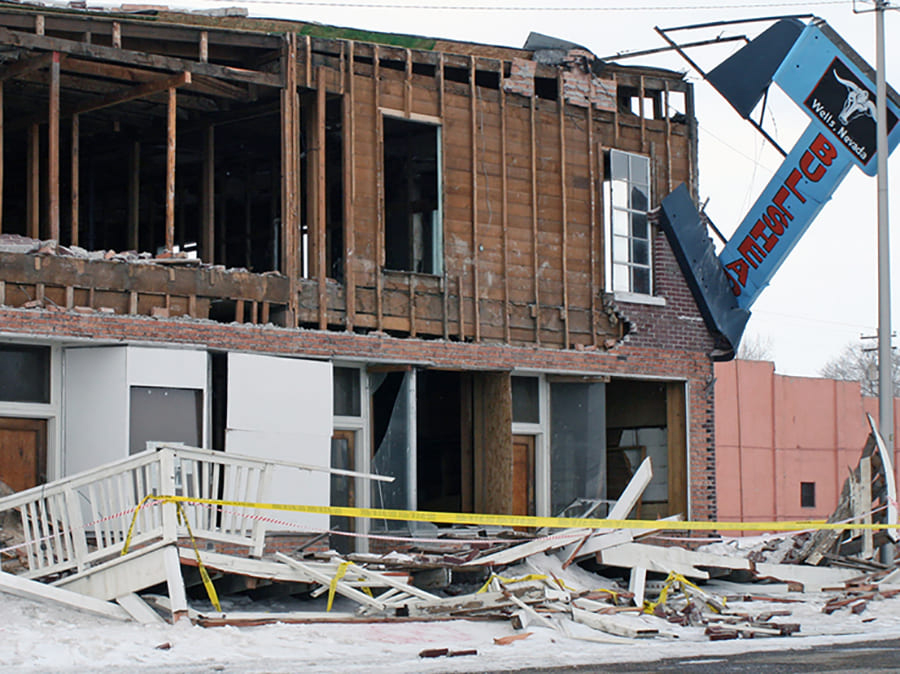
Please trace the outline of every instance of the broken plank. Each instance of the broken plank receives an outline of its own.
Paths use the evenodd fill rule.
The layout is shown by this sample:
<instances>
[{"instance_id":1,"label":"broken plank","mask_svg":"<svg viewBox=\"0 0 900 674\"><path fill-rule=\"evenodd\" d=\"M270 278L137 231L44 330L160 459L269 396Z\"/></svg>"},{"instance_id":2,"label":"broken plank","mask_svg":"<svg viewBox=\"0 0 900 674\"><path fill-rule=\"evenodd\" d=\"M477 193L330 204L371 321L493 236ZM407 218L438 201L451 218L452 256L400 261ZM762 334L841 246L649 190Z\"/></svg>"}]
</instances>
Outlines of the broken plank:
<instances>
[{"instance_id":1,"label":"broken plank","mask_svg":"<svg viewBox=\"0 0 900 674\"><path fill-rule=\"evenodd\" d=\"M157 624L163 625L168 623L138 595L134 593L128 593L116 598L115 601L136 621L144 625Z\"/></svg>"},{"instance_id":2,"label":"broken plank","mask_svg":"<svg viewBox=\"0 0 900 674\"><path fill-rule=\"evenodd\" d=\"M75 592L45 584L8 573L0 571L0 591L27 599L49 601L64 605L78 610L114 619L126 621L131 620L131 616L125 609L110 602L101 600Z\"/></svg>"},{"instance_id":3,"label":"broken plank","mask_svg":"<svg viewBox=\"0 0 900 674\"><path fill-rule=\"evenodd\" d=\"M466 562L463 566L490 566L510 564L526 557L558 548L568 544L573 540L583 537L590 532L590 529L567 529L545 537L519 544L489 555Z\"/></svg>"},{"instance_id":4,"label":"broken plank","mask_svg":"<svg viewBox=\"0 0 900 674\"><path fill-rule=\"evenodd\" d=\"M811 592L820 591L825 587L839 585L852 578L859 577L859 570L828 567L820 567L803 564L781 564L759 563L755 565L756 576L760 578L772 578L780 581L798 583L803 585L804 591Z\"/></svg>"},{"instance_id":5,"label":"broken plank","mask_svg":"<svg viewBox=\"0 0 900 674\"><path fill-rule=\"evenodd\" d=\"M572 614L574 621L597 630L617 636L629 638L640 638L654 636L659 633L658 629L646 626L636 617L623 615L599 614L572 606Z\"/></svg>"},{"instance_id":6,"label":"broken plank","mask_svg":"<svg viewBox=\"0 0 900 674\"><path fill-rule=\"evenodd\" d=\"M709 577L708 573L696 567L703 567L750 570L752 565L747 559L694 551L671 547L661 547L638 543L626 543L597 553L597 561L606 565L627 568L643 566L648 570L663 573L676 572L689 577L705 579Z\"/></svg>"},{"instance_id":7,"label":"broken plank","mask_svg":"<svg viewBox=\"0 0 900 674\"><path fill-rule=\"evenodd\" d=\"M293 559L277 551L275 554L276 558L292 567L309 575L316 582L326 586L331 587L333 582L336 592L364 606L381 611L386 610L386 605L368 596L367 594L352 587L340 580L335 582L333 578L306 564L297 560Z\"/></svg>"},{"instance_id":8,"label":"broken plank","mask_svg":"<svg viewBox=\"0 0 900 674\"><path fill-rule=\"evenodd\" d=\"M524 603L537 603L543 601L546 597L543 585L532 583L521 583L509 587L505 592L485 592L444 598L433 602L421 603L409 606L409 616L430 616L444 614L464 614L474 612L491 610L516 605L510 598L514 596Z\"/></svg>"}]
</instances>

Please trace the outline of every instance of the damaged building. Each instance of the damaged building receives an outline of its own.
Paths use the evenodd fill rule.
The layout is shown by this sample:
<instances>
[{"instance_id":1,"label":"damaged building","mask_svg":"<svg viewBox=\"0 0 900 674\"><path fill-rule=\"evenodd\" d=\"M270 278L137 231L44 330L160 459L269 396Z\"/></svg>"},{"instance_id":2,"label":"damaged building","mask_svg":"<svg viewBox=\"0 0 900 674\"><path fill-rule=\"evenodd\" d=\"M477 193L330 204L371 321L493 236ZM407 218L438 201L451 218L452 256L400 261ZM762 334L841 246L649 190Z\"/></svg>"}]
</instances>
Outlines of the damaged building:
<instances>
[{"instance_id":1,"label":"damaged building","mask_svg":"<svg viewBox=\"0 0 900 674\"><path fill-rule=\"evenodd\" d=\"M150 440L392 477L392 482L318 471L273 477L272 498L285 503L508 514L580 514L588 502L617 499L645 456L656 469L637 512L646 519L679 514L710 520L716 515L711 338L663 233L648 217L661 197L683 182L697 193L697 139L691 85L677 72L605 62L578 46L536 35L521 49L327 27L315 24L161 11L101 12L0 3L0 181L0 479L17 491L139 453ZM402 523L308 516L307 524L360 534ZM364 538L335 539L332 546L365 546Z\"/></svg>"}]
</instances>

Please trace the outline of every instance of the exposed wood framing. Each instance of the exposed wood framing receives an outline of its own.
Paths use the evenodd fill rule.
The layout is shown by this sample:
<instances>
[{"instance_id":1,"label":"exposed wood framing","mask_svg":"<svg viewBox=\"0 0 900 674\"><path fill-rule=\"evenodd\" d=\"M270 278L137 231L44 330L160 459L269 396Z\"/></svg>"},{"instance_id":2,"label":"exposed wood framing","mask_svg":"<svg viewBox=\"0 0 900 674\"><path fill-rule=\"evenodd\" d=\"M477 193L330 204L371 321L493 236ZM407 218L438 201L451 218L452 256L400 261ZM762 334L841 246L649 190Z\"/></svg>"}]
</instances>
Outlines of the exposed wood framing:
<instances>
[{"instance_id":1,"label":"exposed wood framing","mask_svg":"<svg viewBox=\"0 0 900 674\"><path fill-rule=\"evenodd\" d=\"M538 250L538 220L537 187L537 160L536 137L536 102L533 95L530 99L529 121L530 125L530 164L531 198L532 253L532 269L534 288L534 298L533 313L535 332L535 341L536 345L541 345L541 309Z\"/></svg>"},{"instance_id":2,"label":"exposed wood framing","mask_svg":"<svg viewBox=\"0 0 900 674\"><path fill-rule=\"evenodd\" d=\"M174 76L164 78L133 87L105 96L98 100L85 103L74 108L69 114L81 114L95 111L152 95L153 94L168 90L170 102L176 88L191 83L191 74L187 71Z\"/></svg>"},{"instance_id":3,"label":"exposed wood framing","mask_svg":"<svg viewBox=\"0 0 900 674\"><path fill-rule=\"evenodd\" d=\"M687 149L689 167L688 171L691 183L690 190L696 204L699 200L698 156L697 155L698 148L697 133L697 121L695 117L694 94L693 87L689 85L685 92L685 111L688 127L688 151Z\"/></svg>"},{"instance_id":4,"label":"exposed wood framing","mask_svg":"<svg viewBox=\"0 0 900 674\"><path fill-rule=\"evenodd\" d=\"M165 226L165 250L170 251L174 250L175 181L176 155L176 121L177 103L175 86L168 89L166 164Z\"/></svg>"},{"instance_id":5,"label":"exposed wood framing","mask_svg":"<svg viewBox=\"0 0 900 674\"><path fill-rule=\"evenodd\" d=\"M208 31L201 31L199 36L198 59L202 63L208 62L209 37Z\"/></svg>"},{"instance_id":6,"label":"exposed wood framing","mask_svg":"<svg viewBox=\"0 0 900 674\"><path fill-rule=\"evenodd\" d=\"M373 49L373 92L374 108L373 113L376 151L375 156L376 221L375 275L376 279L376 326L378 331L382 331L384 327L384 308L383 304L385 251L384 213L385 203L383 170L384 158L383 120L380 108L380 59L379 46L375 45Z\"/></svg>"},{"instance_id":7,"label":"exposed wood framing","mask_svg":"<svg viewBox=\"0 0 900 674\"><path fill-rule=\"evenodd\" d=\"M111 43L114 48L121 48L122 44L122 37L121 22L113 21L112 26Z\"/></svg>"},{"instance_id":8,"label":"exposed wood framing","mask_svg":"<svg viewBox=\"0 0 900 674\"><path fill-rule=\"evenodd\" d=\"M415 274L409 274L408 276L409 310L409 317L410 325L409 332L411 337L416 337L416 299L415 295L416 291L416 278Z\"/></svg>"},{"instance_id":9,"label":"exposed wood framing","mask_svg":"<svg viewBox=\"0 0 900 674\"><path fill-rule=\"evenodd\" d=\"M305 84L306 88L312 88L312 54L311 37L307 34L305 37L305 56L304 60L305 72Z\"/></svg>"},{"instance_id":10,"label":"exposed wood framing","mask_svg":"<svg viewBox=\"0 0 900 674\"><path fill-rule=\"evenodd\" d=\"M606 210L607 206L604 201L604 194L602 188L597 191L598 203L598 211L599 219L596 229L598 233L596 254L597 258L597 277L600 288L605 288L606 282L606 259L604 253L606 246L612 244L606 241L607 234L604 224L606 217ZM605 181L605 166L604 157L605 153L604 146L600 143L596 156L596 172L598 185L603 185Z\"/></svg>"},{"instance_id":11,"label":"exposed wood framing","mask_svg":"<svg viewBox=\"0 0 900 674\"><path fill-rule=\"evenodd\" d=\"M43 36L45 33L45 19L44 15L39 14L34 17L34 31L36 35Z\"/></svg>"},{"instance_id":12,"label":"exposed wood framing","mask_svg":"<svg viewBox=\"0 0 900 674\"><path fill-rule=\"evenodd\" d=\"M79 221L80 199L80 116L76 114L71 117L71 143L70 168L71 178L70 211L70 245L79 245Z\"/></svg>"},{"instance_id":13,"label":"exposed wood framing","mask_svg":"<svg viewBox=\"0 0 900 674\"><path fill-rule=\"evenodd\" d=\"M644 77L642 74L639 79L639 106L640 128L641 153L646 153L646 128L645 105L645 94Z\"/></svg>"},{"instance_id":14,"label":"exposed wood framing","mask_svg":"<svg viewBox=\"0 0 900 674\"><path fill-rule=\"evenodd\" d=\"M469 82L471 134L471 196L472 260L471 265L473 280L474 336L476 342L480 341L481 335L480 306L481 298L479 280L480 273L479 266L479 232L478 203L479 195L478 191L477 164L477 108L478 102L476 80L476 65L474 55L469 55Z\"/></svg>"},{"instance_id":15,"label":"exposed wood framing","mask_svg":"<svg viewBox=\"0 0 900 674\"><path fill-rule=\"evenodd\" d=\"M316 117L314 146L315 150L316 179L315 234L316 272L318 287L318 321L320 330L327 330L326 261L326 148L326 127L325 123L326 111L326 69L320 65L316 71Z\"/></svg>"},{"instance_id":16,"label":"exposed wood framing","mask_svg":"<svg viewBox=\"0 0 900 674\"><path fill-rule=\"evenodd\" d=\"M355 42L351 41L348 44L348 61L345 74L346 83L344 87L345 92L342 103L342 108L345 132L344 136L343 167L344 191L344 241L345 245L344 266L346 317L345 321L346 329L350 331L354 330L356 307L355 215L356 194L355 149L355 79L354 70Z\"/></svg>"},{"instance_id":17,"label":"exposed wood framing","mask_svg":"<svg viewBox=\"0 0 900 674\"><path fill-rule=\"evenodd\" d=\"M618 147L619 139L619 122L618 101L615 103L613 113L613 145ZM617 75L614 71L612 75L613 82L615 83L614 90L618 93L618 86Z\"/></svg>"},{"instance_id":18,"label":"exposed wood framing","mask_svg":"<svg viewBox=\"0 0 900 674\"><path fill-rule=\"evenodd\" d=\"M444 62L444 53L439 53L435 73L438 102L438 112L443 124L446 124ZM442 327L444 340L449 338L449 311L450 277L446 263L442 259L443 264L442 295ZM442 126L440 137L441 147L439 168L441 179L440 183L441 197L441 202L446 208L447 200L447 185L446 162L447 134L446 129ZM442 226L446 227L446 216L442 213ZM441 250L442 258L445 251Z\"/></svg>"},{"instance_id":19,"label":"exposed wood framing","mask_svg":"<svg viewBox=\"0 0 900 674\"><path fill-rule=\"evenodd\" d=\"M300 172L299 165L300 129L300 110L297 77L297 35L292 33L286 36L282 56L282 71L285 77L284 88L281 93L281 227L281 268L289 281L289 298L286 321L288 326L296 326L299 312L299 278L302 252L299 238L300 216Z\"/></svg>"},{"instance_id":20,"label":"exposed wood framing","mask_svg":"<svg viewBox=\"0 0 900 674\"><path fill-rule=\"evenodd\" d=\"M595 164L593 126L593 105L589 102L586 112L586 151L588 160L589 196L589 274L590 296L590 320L591 342L595 347L598 343L597 302L598 289L597 268L598 249L597 244L597 231L603 224L597 220L597 188Z\"/></svg>"},{"instance_id":21,"label":"exposed wood framing","mask_svg":"<svg viewBox=\"0 0 900 674\"><path fill-rule=\"evenodd\" d=\"M40 129L38 123L32 123L29 127L28 143L27 192L27 212L28 236L36 239L40 238L39 220L40 200Z\"/></svg>"},{"instance_id":22,"label":"exposed wood framing","mask_svg":"<svg viewBox=\"0 0 900 674\"><path fill-rule=\"evenodd\" d=\"M172 72L187 72L272 87L281 87L282 79L280 74L224 66L142 52L120 49L82 42L15 31L0 27L0 42L10 46L43 51L56 51L82 57L157 69Z\"/></svg>"},{"instance_id":23,"label":"exposed wood framing","mask_svg":"<svg viewBox=\"0 0 900 674\"><path fill-rule=\"evenodd\" d=\"M139 140L132 143L129 159L128 206L128 247L133 250L138 250L140 246L140 180L141 146Z\"/></svg>"},{"instance_id":24,"label":"exposed wood framing","mask_svg":"<svg viewBox=\"0 0 900 674\"><path fill-rule=\"evenodd\" d=\"M205 128L203 136L204 140L201 206L202 233L201 244L201 258L211 264L215 264L215 127L211 123Z\"/></svg>"},{"instance_id":25,"label":"exposed wood framing","mask_svg":"<svg viewBox=\"0 0 900 674\"><path fill-rule=\"evenodd\" d=\"M0 82L3 82L18 78L25 74L46 68L50 65L53 58L53 52L25 58L23 57L0 70Z\"/></svg>"},{"instance_id":26,"label":"exposed wood framing","mask_svg":"<svg viewBox=\"0 0 900 674\"><path fill-rule=\"evenodd\" d=\"M685 382L671 382L667 384L666 395L667 436L668 456L668 491L669 515L683 514L687 517L687 442Z\"/></svg>"},{"instance_id":27,"label":"exposed wood framing","mask_svg":"<svg viewBox=\"0 0 900 674\"><path fill-rule=\"evenodd\" d=\"M53 56L50 66L50 105L47 114L48 121L47 128L47 221L50 238L59 241L59 52L53 52Z\"/></svg>"},{"instance_id":28,"label":"exposed wood framing","mask_svg":"<svg viewBox=\"0 0 900 674\"><path fill-rule=\"evenodd\" d=\"M665 138L666 160L666 190L667 194L671 192L673 188L672 167L671 121L669 111L669 85L668 81L664 81L663 102L663 111L665 119Z\"/></svg>"},{"instance_id":29,"label":"exposed wood framing","mask_svg":"<svg viewBox=\"0 0 900 674\"><path fill-rule=\"evenodd\" d=\"M561 254L562 290L563 304L562 313L564 340L564 346L567 350L570 346L568 282L568 220L566 154L566 134L565 97L560 93L558 103L559 138L560 146L560 168L561 232L560 242ZM563 93L564 85L562 70L558 74L558 91Z\"/></svg>"},{"instance_id":30,"label":"exposed wood framing","mask_svg":"<svg viewBox=\"0 0 900 674\"><path fill-rule=\"evenodd\" d=\"M412 111L412 99L413 95L412 80L412 61L411 50L407 48L405 51L405 68L404 91L404 111L406 118L410 118Z\"/></svg>"},{"instance_id":31,"label":"exposed wood framing","mask_svg":"<svg viewBox=\"0 0 900 674\"><path fill-rule=\"evenodd\" d=\"M504 304L503 313L504 340L507 344L511 341L510 318L509 255L509 236L507 155L506 96L503 81L504 75L503 64L501 61L498 69L499 83L499 102L501 157L501 207L502 251L503 301Z\"/></svg>"}]
</instances>

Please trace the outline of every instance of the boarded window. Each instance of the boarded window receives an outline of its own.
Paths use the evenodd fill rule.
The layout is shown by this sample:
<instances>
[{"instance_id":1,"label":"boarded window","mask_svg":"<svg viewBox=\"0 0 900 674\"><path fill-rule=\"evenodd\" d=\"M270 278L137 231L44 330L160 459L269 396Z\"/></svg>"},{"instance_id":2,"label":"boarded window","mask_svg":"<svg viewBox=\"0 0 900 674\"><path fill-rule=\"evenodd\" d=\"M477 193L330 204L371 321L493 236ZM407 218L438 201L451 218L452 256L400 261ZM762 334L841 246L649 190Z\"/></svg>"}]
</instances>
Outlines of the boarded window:
<instances>
[{"instance_id":1,"label":"boarded window","mask_svg":"<svg viewBox=\"0 0 900 674\"><path fill-rule=\"evenodd\" d=\"M609 204L612 286L614 291L651 295L653 286L650 230L648 215L650 204L650 163L648 157L611 149L609 156Z\"/></svg>"},{"instance_id":2,"label":"boarded window","mask_svg":"<svg viewBox=\"0 0 900 674\"><path fill-rule=\"evenodd\" d=\"M147 442L151 441L184 443L190 446L199 447L202 442L202 391L194 389L186 389L132 386L130 392L130 429L129 454L135 454L145 450Z\"/></svg>"},{"instance_id":3,"label":"boarded window","mask_svg":"<svg viewBox=\"0 0 900 674\"><path fill-rule=\"evenodd\" d=\"M13 402L50 403L50 347L42 346L10 345L0 345L0 400Z\"/></svg>"},{"instance_id":4,"label":"boarded window","mask_svg":"<svg viewBox=\"0 0 900 674\"><path fill-rule=\"evenodd\" d=\"M439 152L440 140L440 126L384 116L384 204L385 226L385 264L388 269L431 274L441 274L443 270L443 246Z\"/></svg>"}]
</instances>

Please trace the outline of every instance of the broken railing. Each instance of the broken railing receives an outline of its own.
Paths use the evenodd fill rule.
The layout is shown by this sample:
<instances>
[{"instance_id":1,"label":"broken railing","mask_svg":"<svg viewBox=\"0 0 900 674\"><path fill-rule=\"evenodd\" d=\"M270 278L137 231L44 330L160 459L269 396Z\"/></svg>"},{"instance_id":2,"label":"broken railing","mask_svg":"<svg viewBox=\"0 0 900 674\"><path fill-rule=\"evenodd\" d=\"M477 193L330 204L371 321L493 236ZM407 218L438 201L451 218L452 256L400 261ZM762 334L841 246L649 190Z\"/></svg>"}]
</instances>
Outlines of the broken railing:
<instances>
[{"instance_id":1,"label":"broken railing","mask_svg":"<svg viewBox=\"0 0 900 674\"><path fill-rule=\"evenodd\" d=\"M174 543L188 534L186 522L195 538L247 547L250 556L262 556L268 521L241 509L222 510L210 507L186 508L179 513L177 504L169 502L140 506L146 496L167 495L241 502L265 502L274 468L281 466L366 477L357 473L301 464L274 462L212 450L165 444L159 444L126 459L11 495L0 500L0 522L15 522L22 533L12 546L26 568L20 575L32 578L82 571L119 556L131 529L129 549L137 550L146 545Z\"/></svg>"}]
</instances>

